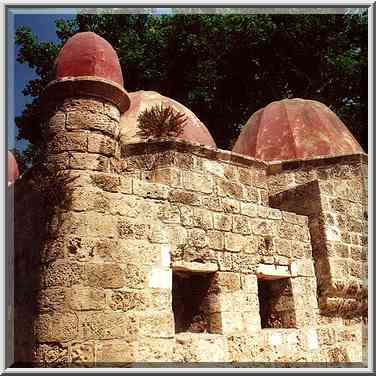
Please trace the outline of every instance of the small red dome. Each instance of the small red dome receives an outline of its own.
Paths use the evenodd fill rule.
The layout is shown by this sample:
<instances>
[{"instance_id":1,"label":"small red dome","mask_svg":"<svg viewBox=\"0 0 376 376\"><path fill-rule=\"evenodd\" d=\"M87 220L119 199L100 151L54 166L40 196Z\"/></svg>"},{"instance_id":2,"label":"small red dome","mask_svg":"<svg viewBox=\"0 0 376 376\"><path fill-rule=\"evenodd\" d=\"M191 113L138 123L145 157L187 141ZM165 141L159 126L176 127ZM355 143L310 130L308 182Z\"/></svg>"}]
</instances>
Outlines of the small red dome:
<instances>
[{"instance_id":1,"label":"small red dome","mask_svg":"<svg viewBox=\"0 0 376 376\"><path fill-rule=\"evenodd\" d=\"M216 148L216 144L207 128L195 115L192 111L178 102L153 91L136 91L138 92L129 93L131 104L130 108L123 114L120 120L120 129L122 142L127 143L137 142L141 140L140 136L138 134L138 117L141 112L154 106L162 104L171 107L178 112L183 113L186 117L183 133L179 137L179 138L204 145Z\"/></svg>"},{"instance_id":2,"label":"small red dome","mask_svg":"<svg viewBox=\"0 0 376 376\"><path fill-rule=\"evenodd\" d=\"M15 158L11 152L9 150L8 153L8 186L14 183L19 176L19 172L18 165Z\"/></svg>"},{"instance_id":3,"label":"small red dome","mask_svg":"<svg viewBox=\"0 0 376 376\"><path fill-rule=\"evenodd\" d=\"M103 38L92 32L82 32L76 34L65 43L58 56L55 62L55 79L60 79L68 77L89 76L98 77L113 81L123 87L123 78L121 69L117 55L112 46Z\"/></svg>"},{"instance_id":4,"label":"small red dome","mask_svg":"<svg viewBox=\"0 0 376 376\"><path fill-rule=\"evenodd\" d=\"M243 129L232 151L267 161L314 158L320 156L334 156L363 153L364 151L341 120L325 105L317 101L295 98L273 102L252 115Z\"/></svg>"}]
</instances>

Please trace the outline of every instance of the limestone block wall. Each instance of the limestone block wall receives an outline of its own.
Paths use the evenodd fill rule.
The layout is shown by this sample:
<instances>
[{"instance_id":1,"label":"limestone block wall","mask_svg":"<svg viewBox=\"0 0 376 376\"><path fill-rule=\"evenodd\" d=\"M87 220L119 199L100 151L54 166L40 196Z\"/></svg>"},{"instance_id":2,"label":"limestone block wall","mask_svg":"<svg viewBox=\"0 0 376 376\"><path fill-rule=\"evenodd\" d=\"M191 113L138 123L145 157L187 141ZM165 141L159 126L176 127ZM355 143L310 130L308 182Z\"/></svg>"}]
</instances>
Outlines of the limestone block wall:
<instances>
[{"instance_id":1,"label":"limestone block wall","mask_svg":"<svg viewBox=\"0 0 376 376\"><path fill-rule=\"evenodd\" d=\"M43 214L48 206L53 206L46 218L18 215L19 221L26 221L30 226L21 226L16 251L19 271L38 278L24 313L35 312L22 322L16 320L16 328L29 328L30 337L20 342L20 360L55 366L115 366L148 362L308 362L361 361L361 323L355 319L323 316L318 307L316 278L308 216L268 207L267 165L242 156L176 141L163 141L119 147L116 128L118 113L111 103L92 98L63 100L47 120L47 168L58 183L43 192L44 200L38 202L28 190L16 200L16 214L33 202ZM25 255L32 235L39 227L46 230L41 233L41 243L36 243L31 254ZM273 299L264 299L262 292L274 291ZM23 283L20 291L29 292L28 281ZM25 263L25 256L36 261Z\"/></svg>"},{"instance_id":2,"label":"limestone block wall","mask_svg":"<svg viewBox=\"0 0 376 376\"><path fill-rule=\"evenodd\" d=\"M325 346L335 346L341 338L347 338L347 350L350 358L354 359L354 338L361 338L357 346L360 354L359 346L366 347L367 337L368 290L367 275L367 222L368 218L367 203L367 160L364 155L329 158L321 158L309 161L296 161L271 164L269 168L268 177L270 196L270 206L308 216L317 281L320 312L319 324L324 326L319 330ZM331 353L335 354L337 350L331 349ZM340 330L346 330L345 336Z\"/></svg>"}]
</instances>

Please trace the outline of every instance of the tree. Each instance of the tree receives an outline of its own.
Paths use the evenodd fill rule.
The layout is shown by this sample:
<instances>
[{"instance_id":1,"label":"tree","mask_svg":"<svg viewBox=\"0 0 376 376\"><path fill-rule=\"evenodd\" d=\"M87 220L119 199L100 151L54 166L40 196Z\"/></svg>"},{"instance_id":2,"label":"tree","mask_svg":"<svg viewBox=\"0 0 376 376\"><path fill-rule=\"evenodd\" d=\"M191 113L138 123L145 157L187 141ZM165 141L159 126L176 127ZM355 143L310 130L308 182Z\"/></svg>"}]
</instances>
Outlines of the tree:
<instances>
[{"instance_id":1,"label":"tree","mask_svg":"<svg viewBox=\"0 0 376 376\"><path fill-rule=\"evenodd\" d=\"M93 31L110 42L118 54L127 91L155 90L182 103L192 110L207 126L218 146L225 149L230 147L242 127L255 111L273 101L288 97L297 97L313 99L323 102L338 114L366 151L367 149L367 16L363 14L292 14L246 15L242 14L208 15L201 14L189 15L180 14L157 16L142 14L81 14L71 21L57 21L56 32L61 42L57 45L38 41L26 26L16 31L16 42L20 47L18 61L35 69L40 78L29 82L24 91L24 95L31 95L35 99L16 120L20 138L25 138L38 147L40 136L40 115L38 95L53 76L52 67L59 50L66 40L79 31Z\"/></svg>"}]
</instances>

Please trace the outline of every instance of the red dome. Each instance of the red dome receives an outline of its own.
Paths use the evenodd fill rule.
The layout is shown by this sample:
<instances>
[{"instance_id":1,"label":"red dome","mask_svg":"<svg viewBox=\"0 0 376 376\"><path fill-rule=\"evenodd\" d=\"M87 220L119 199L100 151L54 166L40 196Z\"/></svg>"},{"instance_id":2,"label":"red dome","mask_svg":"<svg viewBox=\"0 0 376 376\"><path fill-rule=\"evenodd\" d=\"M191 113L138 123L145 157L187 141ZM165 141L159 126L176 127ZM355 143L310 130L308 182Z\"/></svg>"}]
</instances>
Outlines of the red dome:
<instances>
[{"instance_id":1,"label":"red dome","mask_svg":"<svg viewBox=\"0 0 376 376\"><path fill-rule=\"evenodd\" d=\"M336 156L340 155L364 153L361 147L341 120L325 105L317 101L295 98L273 102L251 116L241 133L232 151L267 161L311 158L321 156Z\"/></svg>"},{"instance_id":2,"label":"red dome","mask_svg":"<svg viewBox=\"0 0 376 376\"><path fill-rule=\"evenodd\" d=\"M121 69L117 55L112 46L103 38L92 32L82 32L76 34L67 41L61 50L55 62L55 79L60 79L68 77L89 76L98 77L113 81L122 86L123 86L123 78Z\"/></svg>"},{"instance_id":3,"label":"red dome","mask_svg":"<svg viewBox=\"0 0 376 376\"><path fill-rule=\"evenodd\" d=\"M129 93L131 104L130 108L123 114L120 120L120 125L121 139L123 143L128 143L137 142L141 140L140 136L138 134L138 123L137 119L140 113L146 109L148 109L155 105L160 105L161 103L167 106L170 106L178 112L185 114L187 120L185 123L183 132L179 137L179 138L204 145L216 148L215 142L205 125L195 116L193 112L178 102L153 91L136 91L138 92Z\"/></svg>"},{"instance_id":4,"label":"red dome","mask_svg":"<svg viewBox=\"0 0 376 376\"><path fill-rule=\"evenodd\" d=\"M19 176L19 171L17 163L15 158L11 152L9 150L8 152L8 186L11 184L13 184Z\"/></svg>"}]
</instances>

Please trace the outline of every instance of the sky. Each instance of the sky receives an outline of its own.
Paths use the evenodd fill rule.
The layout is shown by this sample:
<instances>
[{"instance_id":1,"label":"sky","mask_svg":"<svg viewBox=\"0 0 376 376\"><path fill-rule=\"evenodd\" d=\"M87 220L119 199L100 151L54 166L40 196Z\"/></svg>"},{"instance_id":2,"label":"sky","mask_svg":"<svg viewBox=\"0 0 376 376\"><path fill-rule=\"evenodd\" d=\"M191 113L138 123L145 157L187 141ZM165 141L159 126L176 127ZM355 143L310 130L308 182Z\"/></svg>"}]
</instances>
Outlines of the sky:
<instances>
[{"instance_id":1,"label":"sky","mask_svg":"<svg viewBox=\"0 0 376 376\"><path fill-rule=\"evenodd\" d=\"M61 10L58 14L56 9L51 11L39 10L10 11L8 22L8 70L7 74L8 80L7 84L8 86L8 149L12 148L16 144L17 148L23 150L27 144L25 140L16 142L16 128L14 120L15 116L19 116L24 108L25 104L31 102L32 98L28 96L24 96L22 92L27 82L38 77L34 71L26 64L19 64L16 59L19 47L15 45L15 32L18 27L23 26L29 26L40 41L48 41L57 42L58 40L55 31L55 21L59 19L69 19L74 17L74 10Z\"/></svg>"}]
</instances>

